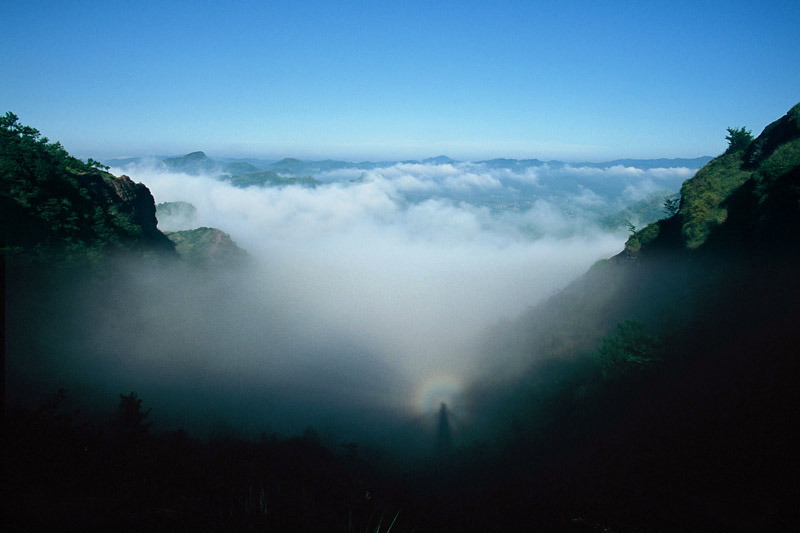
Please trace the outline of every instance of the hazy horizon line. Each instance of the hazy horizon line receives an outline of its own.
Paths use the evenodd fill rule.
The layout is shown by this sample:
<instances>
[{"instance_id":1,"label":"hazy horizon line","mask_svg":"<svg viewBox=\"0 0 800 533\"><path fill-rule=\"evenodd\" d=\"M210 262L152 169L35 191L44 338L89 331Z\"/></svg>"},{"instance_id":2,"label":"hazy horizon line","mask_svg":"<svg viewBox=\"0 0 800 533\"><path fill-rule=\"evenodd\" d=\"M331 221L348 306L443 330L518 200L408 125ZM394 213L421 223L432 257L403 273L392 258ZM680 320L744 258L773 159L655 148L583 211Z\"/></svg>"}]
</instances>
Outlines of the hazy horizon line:
<instances>
[{"instance_id":1,"label":"hazy horizon line","mask_svg":"<svg viewBox=\"0 0 800 533\"><path fill-rule=\"evenodd\" d=\"M603 158L548 158L532 156L519 157L501 156L482 158L458 158L444 154L422 157L396 157L352 158L320 155L316 156L286 155L280 156L256 155L234 155L221 153L219 154L200 149L182 153L103 156L102 159L110 161L128 159L160 159L182 157L194 153L201 152L211 159L242 160L257 160L267 162L274 162L291 159L307 162L333 161L358 164L363 163L387 163L394 164L406 162L423 162L446 157L454 163L478 163L498 160L527 161L539 161L543 163L555 162L596 164L628 160L639 161L696 159L717 157L709 154L704 154L696 156L676 156L638 157L630 156ZM86 156L80 153L79 158L84 159L97 156Z\"/></svg>"}]
</instances>

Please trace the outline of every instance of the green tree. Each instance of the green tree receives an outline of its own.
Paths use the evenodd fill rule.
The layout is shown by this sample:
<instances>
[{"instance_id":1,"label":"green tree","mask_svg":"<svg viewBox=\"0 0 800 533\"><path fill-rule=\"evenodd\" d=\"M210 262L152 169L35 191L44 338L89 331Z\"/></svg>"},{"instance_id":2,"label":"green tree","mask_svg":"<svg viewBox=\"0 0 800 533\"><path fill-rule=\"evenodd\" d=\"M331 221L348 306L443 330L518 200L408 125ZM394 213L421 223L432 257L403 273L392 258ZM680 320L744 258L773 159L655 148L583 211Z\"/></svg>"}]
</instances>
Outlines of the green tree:
<instances>
[{"instance_id":1,"label":"green tree","mask_svg":"<svg viewBox=\"0 0 800 533\"><path fill-rule=\"evenodd\" d=\"M753 138L752 132L744 127L738 128L727 127L728 134L725 139L730 143L725 153L726 154L733 153L745 149L752 142Z\"/></svg>"},{"instance_id":2,"label":"green tree","mask_svg":"<svg viewBox=\"0 0 800 533\"><path fill-rule=\"evenodd\" d=\"M101 163L102 162L92 159L94 158L89 158L86 163L88 167L106 171L110 169L110 167Z\"/></svg>"},{"instance_id":3,"label":"green tree","mask_svg":"<svg viewBox=\"0 0 800 533\"><path fill-rule=\"evenodd\" d=\"M122 441L135 442L145 437L153 422L146 421L152 409L142 410L142 399L138 397L134 391L127 395L121 394L116 416L113 422L113 426L118 436Z\"/></svg>"},{"instance_id":4,"label":"green tree","mask_svg":"<svg viewBox=\"0 0 800 533\"><path fill-rule=\"evenodd\" d=\"M663 208L665 213L667 217L671 217L678 213L680 206L680 194L676 194L665 197L663 204Z\"/></svg>"},{"instance_id":5,"label":"green tree","mask_svg":"<svg viewBox=\"0 0 800 533\"><path fill-rule=\"evenodd\" d=\"M637 373L657 365L662 362L663 345L658 337L648 332L644 324L634 320L627 320L617 324L615 333L604 338L598 353L601 365L603 376L608 379L614 379Z\"/></svg>"}]
</instances>

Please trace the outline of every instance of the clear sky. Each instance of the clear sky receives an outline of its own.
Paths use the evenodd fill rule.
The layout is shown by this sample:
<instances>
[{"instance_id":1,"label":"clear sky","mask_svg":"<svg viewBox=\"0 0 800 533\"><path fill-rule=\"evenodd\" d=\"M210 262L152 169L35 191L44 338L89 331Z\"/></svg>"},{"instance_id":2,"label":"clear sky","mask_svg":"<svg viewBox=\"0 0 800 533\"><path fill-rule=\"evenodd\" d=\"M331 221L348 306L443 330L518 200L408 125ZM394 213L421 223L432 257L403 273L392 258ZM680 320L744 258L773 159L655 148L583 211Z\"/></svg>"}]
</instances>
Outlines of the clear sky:
<instances>
[{"instance_id":1,"label":"clear sky","mask_svg":"<svg viewBox=\"0 0 800 533\"><path fill-rule=\"evenodd\" d=\"M444 154L461 159L503 157L579 160L716 155L725 149L725 127L745 125L756 133L800 100L800 1L743 2L694 0L589 2L351 1L322 2L286 1L66 1L4 0L0 13L0 113L10 110L76 155L96 158L148 154L171 155L202 149L212 156L232 156L367 159L419 158Z\"/></svg>"}]
</instances>

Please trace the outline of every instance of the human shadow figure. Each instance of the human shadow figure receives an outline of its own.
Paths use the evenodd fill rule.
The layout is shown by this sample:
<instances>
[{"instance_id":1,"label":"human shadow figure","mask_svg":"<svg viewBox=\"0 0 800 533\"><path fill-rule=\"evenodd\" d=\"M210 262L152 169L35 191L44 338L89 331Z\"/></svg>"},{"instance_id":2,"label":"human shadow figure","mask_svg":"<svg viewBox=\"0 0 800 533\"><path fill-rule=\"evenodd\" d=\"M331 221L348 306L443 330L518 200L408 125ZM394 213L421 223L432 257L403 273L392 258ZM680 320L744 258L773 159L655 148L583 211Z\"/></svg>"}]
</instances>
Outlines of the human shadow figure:
<instances>
[{"instance_id":1,"label":"human shadow figure","mask_svg":"<svg viewBox=\"0 0 800 533\"><path fill-rule=\"evenodd\" d=\"M436 441L436 449L437 455L441 456L449 454L452 449L452 431L450 421L450 414L448 409L446 403L442 402L439 407Z\"/></svg>"}]
</instances>

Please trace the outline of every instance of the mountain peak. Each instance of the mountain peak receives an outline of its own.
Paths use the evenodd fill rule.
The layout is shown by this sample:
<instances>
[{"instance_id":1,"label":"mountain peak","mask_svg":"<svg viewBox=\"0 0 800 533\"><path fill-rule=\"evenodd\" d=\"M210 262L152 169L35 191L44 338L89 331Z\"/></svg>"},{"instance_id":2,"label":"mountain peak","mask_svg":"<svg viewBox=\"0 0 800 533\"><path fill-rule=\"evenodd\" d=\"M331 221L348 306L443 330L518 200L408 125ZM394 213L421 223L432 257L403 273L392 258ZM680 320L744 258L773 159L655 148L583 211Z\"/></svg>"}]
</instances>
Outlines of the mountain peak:
<instances>
[{"instance_id":1,"label":"mountain peak","mask_svg":"<svg viewBox=\"0 0 800 533\"><path fill-rule=\"evenodd\" d=\"M207 157L205 153L201 151L197 151L181 156L164 158L163 163L170 169L176 171L185 172L189 174L196 174L210 173L216 170L218 166L215 161Z\"/></svg>"},{"instance_id":2,"label":"mountain peak","mask_svg":"<svg viewBox=\"0 0 800 533\"><path fill-rule=\"evenodd\" d=\"M447 156L443 155L438 156L424 159L422 163L430 164L434 164L438 165L445 164L455 163L456 161Z\"/></svg>"}]
</instances>

